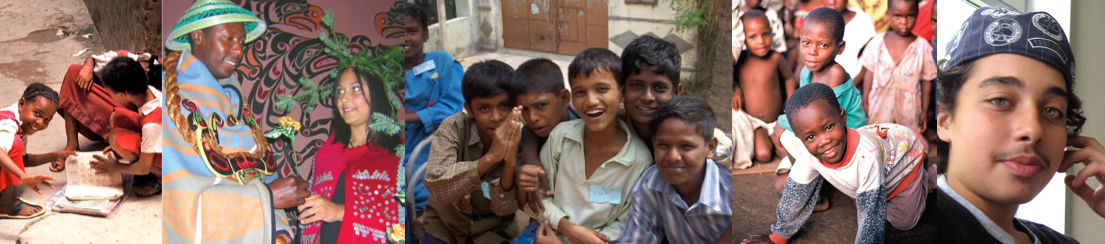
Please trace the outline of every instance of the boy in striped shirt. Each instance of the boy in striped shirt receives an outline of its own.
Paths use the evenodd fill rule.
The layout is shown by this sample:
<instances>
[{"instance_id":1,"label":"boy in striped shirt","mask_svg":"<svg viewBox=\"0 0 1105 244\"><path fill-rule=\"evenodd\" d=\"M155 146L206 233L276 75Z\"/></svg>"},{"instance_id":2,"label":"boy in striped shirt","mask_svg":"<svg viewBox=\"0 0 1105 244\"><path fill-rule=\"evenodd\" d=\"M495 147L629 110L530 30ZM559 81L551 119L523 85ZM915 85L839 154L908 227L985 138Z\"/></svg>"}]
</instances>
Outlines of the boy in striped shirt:
<instances>
[{"instance_id":1,"label":"boy in striped shirt","mask_svg":"<svg viewBox=\"0 0 1105 244\"><path fill-rule=\"evenodd\" d=\"M709 159L718 143L712 134L717 120L709 105L699 98L678 96L657 108L653 119L650 123L651 131L655 132L652 141L655 165L649 167L632 188L632 201L627 225L620 239L625 243L661 243L663 239L672 244L691 243L732 243L731 220L732 175L727 168Z\"/></svg>"}]
</instances>

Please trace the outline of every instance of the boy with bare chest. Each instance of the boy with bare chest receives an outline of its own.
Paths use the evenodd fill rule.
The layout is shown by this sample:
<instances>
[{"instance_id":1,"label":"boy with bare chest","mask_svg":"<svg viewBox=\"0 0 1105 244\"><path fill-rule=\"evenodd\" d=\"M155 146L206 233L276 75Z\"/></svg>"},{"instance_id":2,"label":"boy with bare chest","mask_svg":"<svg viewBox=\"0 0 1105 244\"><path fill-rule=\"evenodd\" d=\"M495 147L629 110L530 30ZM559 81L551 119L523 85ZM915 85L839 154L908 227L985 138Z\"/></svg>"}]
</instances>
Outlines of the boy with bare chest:
<instances>
[{"instance_id":1,"label":"boy with bare chest","mask_svg":"<svg viewBox=\"0 0 1105 244\"><path fill-rule=\"evenodd\" d=\"M748 168L753 161L764 163L773 159L773 145L769 139L777 117L781 114L784 98L792 93L798 85L791 75L783 55L770 49L772 33L767 17L761 10L752 10L741 16L746 38L747 51L742 52L736 67L735 82L735 99L750 101L733 108L734 134L736 151L734 160L736 168Z\"/></svg>"}]
</instances>

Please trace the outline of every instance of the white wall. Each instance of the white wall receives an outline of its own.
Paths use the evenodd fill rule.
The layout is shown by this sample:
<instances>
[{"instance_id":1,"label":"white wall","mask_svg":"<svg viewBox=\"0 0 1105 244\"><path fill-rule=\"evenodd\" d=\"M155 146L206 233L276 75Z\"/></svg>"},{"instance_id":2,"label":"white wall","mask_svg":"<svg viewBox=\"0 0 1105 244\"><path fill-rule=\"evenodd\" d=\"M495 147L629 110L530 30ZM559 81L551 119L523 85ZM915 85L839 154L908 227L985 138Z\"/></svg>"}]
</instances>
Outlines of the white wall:
<instances>
[{"instance_id":1,"label":"white wall","mask_svg":"<svg viewBox=\"0 0 1105 244\"><path fill-rule=\"evenodd\" d=\"M444 48L440 45L439 41L441 33L440 28L441 24L439 23L428 26L429 32L429 38L425 44L424 49L427 52L435 50L444 50L450 54L453 58L460 58L470 56L479 51L479 36L478 21L476 17L472 16L472 9L476 9L476 0L457 0L457 17L449 20L445 22L446 30L446 42ZM437 6L429 6L435 8Z\"/></svg>"},{"instance_id":2,"label":"white wall","mask_svg":"<svg viewBox=\"0 0 1105 244\"><path fill-rule=\"evenodd\" d=\"M671 34L676 34L671 31L675 25L659 22L672 20L675 13L669 0L661 0L657 5L626 4L624 0L607 0L609 8L608 14L609 18L608 27L608 40L614 36L630 30L639 36L651 33L660 38L664 38ZM684 69L681 75L683 79L688 79L693 76L694 72L688 72L688 69L693 69L697 54L693 48L681 54L681 65ZM694 46L696 31L692 30L679 35L690 44ZM624 49L610 40L608 47L611 51L620 55Z\"/></svg>"},{"instance_id":3,"label":"white wall","mask_svg":"<svg viewBox=\"0 0 1105 244\"><path fill-rule=\"evenodd\" d=\"M1070 7L1072 26L1068 31L1076 58L1076 82L1075 93L1081 98L1087 123L1083 128L1081 135L1096 138L1100 142L1105 142L1105 109L1100 105L1105 104L1105 97L1099 94L1105 94L1105 69L1100 68L1105 66L1105 47L1101 47L1101 37L1105 32L1105 21L1101 14L1105 9L1105 1L1095 0L1076 0ZM1083 200L1068 191L1066 208L1068 212L1067 234L1073 236L1083 243L1105 243L1105 219L1091 211ZM1094 180L1089 180L1091 186L1101 186ZM1040 0L1049 4L1052 2Z\"/></svg>"}]
</instances>

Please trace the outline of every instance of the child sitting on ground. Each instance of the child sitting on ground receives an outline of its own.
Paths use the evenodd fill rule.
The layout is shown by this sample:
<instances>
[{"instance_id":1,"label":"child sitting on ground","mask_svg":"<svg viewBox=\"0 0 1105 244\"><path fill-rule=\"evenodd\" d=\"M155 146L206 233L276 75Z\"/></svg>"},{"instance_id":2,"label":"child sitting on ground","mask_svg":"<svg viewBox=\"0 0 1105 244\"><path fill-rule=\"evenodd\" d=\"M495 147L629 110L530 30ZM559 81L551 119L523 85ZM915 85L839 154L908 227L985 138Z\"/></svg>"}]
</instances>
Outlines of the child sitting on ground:
<instances>
[{"instance_id":1,"label":"child sitting on ground","mask_svg":"<svg viewBox=\"0 0 1105 244\"><path fill-rule=\"evenodd\" d=\"M624 243L659 243L663 242L675 244L706 243L732 243L732 234L730 226L732 213L732 174L727 168L709 159L717 144L712 132L716 121L714 114L708 104L699 98L678 96L657 108L651 126L656 133L653 140L656 165L649 167L632 188L632 203L627 226L620 239Z\"/></svg>"},{"instance_id":2,"label":"child sitting on ground","mask_svg":"<svg viewBox=\"0 0 1105 244\"><path fill-rule=\"evenodd\" d=\"M94 156L96 160L90 162L90 166L98 172L120 172L145 178L143 182L136 182L136 194L140 197L148 197L160 193L161 189L162 113L162 93L145 82L147 78L142 66L136 61L127 57L118 57L111 60L101 71L104 90L119 104L131 105L138 108L138 112L117 108L112 113L110 123L113 129L107 138L110 146L104 152L112 152L120 157L103 157L98 155ZM121 163L120 158L127 161Z\"/></svg>"},{"instance_id":3,"label":"child sitting on ground","mask_svg":"<svg viewBox=\"0 0 1105 244\"><path fill-rule=\"evenodd\" d=\"M3 170L0 175L0 218L9 218L24 219L40 216L45 213L45 209L39 205L31 203L17 197L14 190L16 186L21 184L41 195L40 185L55 188L49 182L57 179L46 175L31 175L26 173L25 167L31 167L65 159L68 156L75 155L74 151L61 151L44 154L25 155L27 137L39 131L46 129L56 112L59 102L58 93L49 87L41 83L33 83L25 89L23 94L17 103L0 110L0 166Z\"/></svg>"},{"instance_id":4,"label":"child sitting on ground","mask_svg":"<svg viewBox=\"0 0 1105 244\"><path fill-rule=\"evenodd\" d=\"M767 26L768 20L761 10L753 10L744 14L741 18L744 28L748 50L743 52L734 70L735 91L734 96L739 96L752 102L743 103L743 107L734 107L733 116L733 132L736 143L735 167L741 169L750 167L753 162L766 163L773 159L773 144L770 140L777 118L781 114L784 99L796 90L799 83L791 77L790 69L783 55L772 50L772 30Z\"/></svg>"},{"instance_id":5,"label":"child sitting on ground","mask_svg":"<svg viewBox=\"0 0 1105 244\"><path fill-rule=\"evenodd\" d=\"M621 77L622 63L616 54L603 48L592 48L584 51L575 58L568 69L573 105L582 115L581 119L560 123L551 133L547 142L542 148L540 155L549 180L552 195L543 195L542 200L546 210L534 217L551 225L558 235L538 235L538 244L557 236L572 243L583 243L616 242L625 227L629 206L629 195L632 185L651 163L651 156L643 142L634 136L626 124L618 119L617 111L621 100L622 89L617 77Z\"/></svg>"},{"instance_id":6,"label":"child sitting on ground","mask_svg":"<svg viewBox=\"0 0 1105 244\"><path fill-rule=\"evenodd\" d=\"M800 46L804 62L800 78L800 86L805 86L812 83L821 83L833 88L837 101L846 112L848 128L858 128L867 124L867 120L862 107L861 96L859 92L853 84L849 75L840 64L836 63L835 57L841 53L845 45L844 39L844 20L841 14L835 10L828 8L818 8L809 14L801 31ZM791 124L786 115L780 115L772 138L776 151L780 155L785 155L783 147L799 148L801 143L791 130ZM775 184L776 191L781 192L794 158L784 158L776 170L777 176ZM828 209L828 201L820 203L819 210Z\"/></svg>"},{"instance_id":7,"label":"child sitting on ground","mask_svg":"<svg viewBox=\"0 0 1105 244\"><path fill-rule=\"evenodd\" d=\"M798 231L812 212L823 181L827 181L838 189L856 200L859 225L855 243L882 243L886 223L900 230L912 229L923 214L927 195L936 187L936 165L922 167L927 145L919 134L903 126L892 124L876 124L854 129L843 127L846 121L845 111L841 109L831 88L822 84L812 84L801 88L786 103L786 114L791 120L794 133L800 137L803 144L801 148L786 148L787 152L795 161L785 185L784 192L777 209L777 222L771 227L773 232L768 238L758 234L750 239L762 241L768 239L775 243L784 243Z\"/></svg>"},{"instance_id":8,"label":"child sitting on ground","mask_svg":"<svg viewBox=\"0 0 1105 244\"><path fill-rule=\"evenodd\" d=\"M424 183L431 195L421 220L427 231L420 239L425 243L502 243L515 237L508 229L513 228L514 214L518 209L512 184L518 146L523 128L520 119L521 108L516 108L507 91L513 71L509 65L496 60L478 62L470 67L462 81L462 91L465 101L464 106L467 112L460 112L445 119L435 134L430 151Z\"/></svg>"},{"instance_id":9,"label":"child sitting on ground","mask_svg":"<svg viewBox=\"0 0 1105 244\"><path fill-rule=\"evenodd\" d=\"M903 125L917 132L924 132L936 71L935 63L930 54L932 47L923 39L911 33L918 11L918 0L890 0L887 15L891 20L890 31L876 36L869 41L859 61L863 66L860 72L864 109L868 114L869 121L880 123L893 123Z\"/></svg>"}]
</instances>

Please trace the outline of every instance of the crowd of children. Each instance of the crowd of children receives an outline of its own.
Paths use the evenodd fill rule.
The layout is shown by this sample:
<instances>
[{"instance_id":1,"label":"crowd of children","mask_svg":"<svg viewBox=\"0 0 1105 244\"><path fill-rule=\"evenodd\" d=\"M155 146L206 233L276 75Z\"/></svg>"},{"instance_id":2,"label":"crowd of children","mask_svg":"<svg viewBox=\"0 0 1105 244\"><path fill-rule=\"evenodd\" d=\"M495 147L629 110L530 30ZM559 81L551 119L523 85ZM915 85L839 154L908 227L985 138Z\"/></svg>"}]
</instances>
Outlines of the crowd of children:
<instances>
[{"instance_id":1,"label":"crowd of children","mask_svg":"<svg viewBox=\"0 0 1105 244\"><path fill-rule=\"evenodd\" d=\"M828 1L807 0L784 6L784 34L769 29L772 18L761 10L768 6L734 6L744 34L743 50L734 56L734 95L733 110L734 160L737 169L777 162L775 189L782 197L776 211L778 218L771 235L752 235L746 242L785 242L795 234L812 212L829 209L827 191L821 191L821 182L826 181L856 201L859 228L856 243L882 243L886 224L903 231L912 229L923 211L926 198L935 187L936 166L926 162L927 142L922 135L929 120L936 68L928 41L912 33L917 20L921 0L889 0L887 11L891 31L876 35L871 18L861 11L848 7L846 1ZM786 54L770 49L774 37L782 36L796 43ZM747 0L746 5L760 2Z\"/></svg>"},{"instance_id":2,"label":"crowd of children","mask_svg":"<svg viewBox=\"0 0 1105 244\"><path fill-rule=\"evenodd\" d=\"M653 36L643 36L630 43L620 56L604 48L590 48L578 54L563 73L555 62L541 58L531 59L514 68L498 60L479 61L463 71L437 75L436 79L454 79L445 75L461 76L462 109L436 123L426 163L425 185L429 196L416 225L426 229L412 238L426 243L651 243L665 240L669 243L728 243L732 241L731 220L731 176L727 159L717 156L718 141L730 141L725 133L715 128L716 116L704 100L679 96L681 58L676 45ZM409 80L420 86L436 84L428 81ZM407 73L429 72L416 67Z\"/></svg>"}]
</instances>

